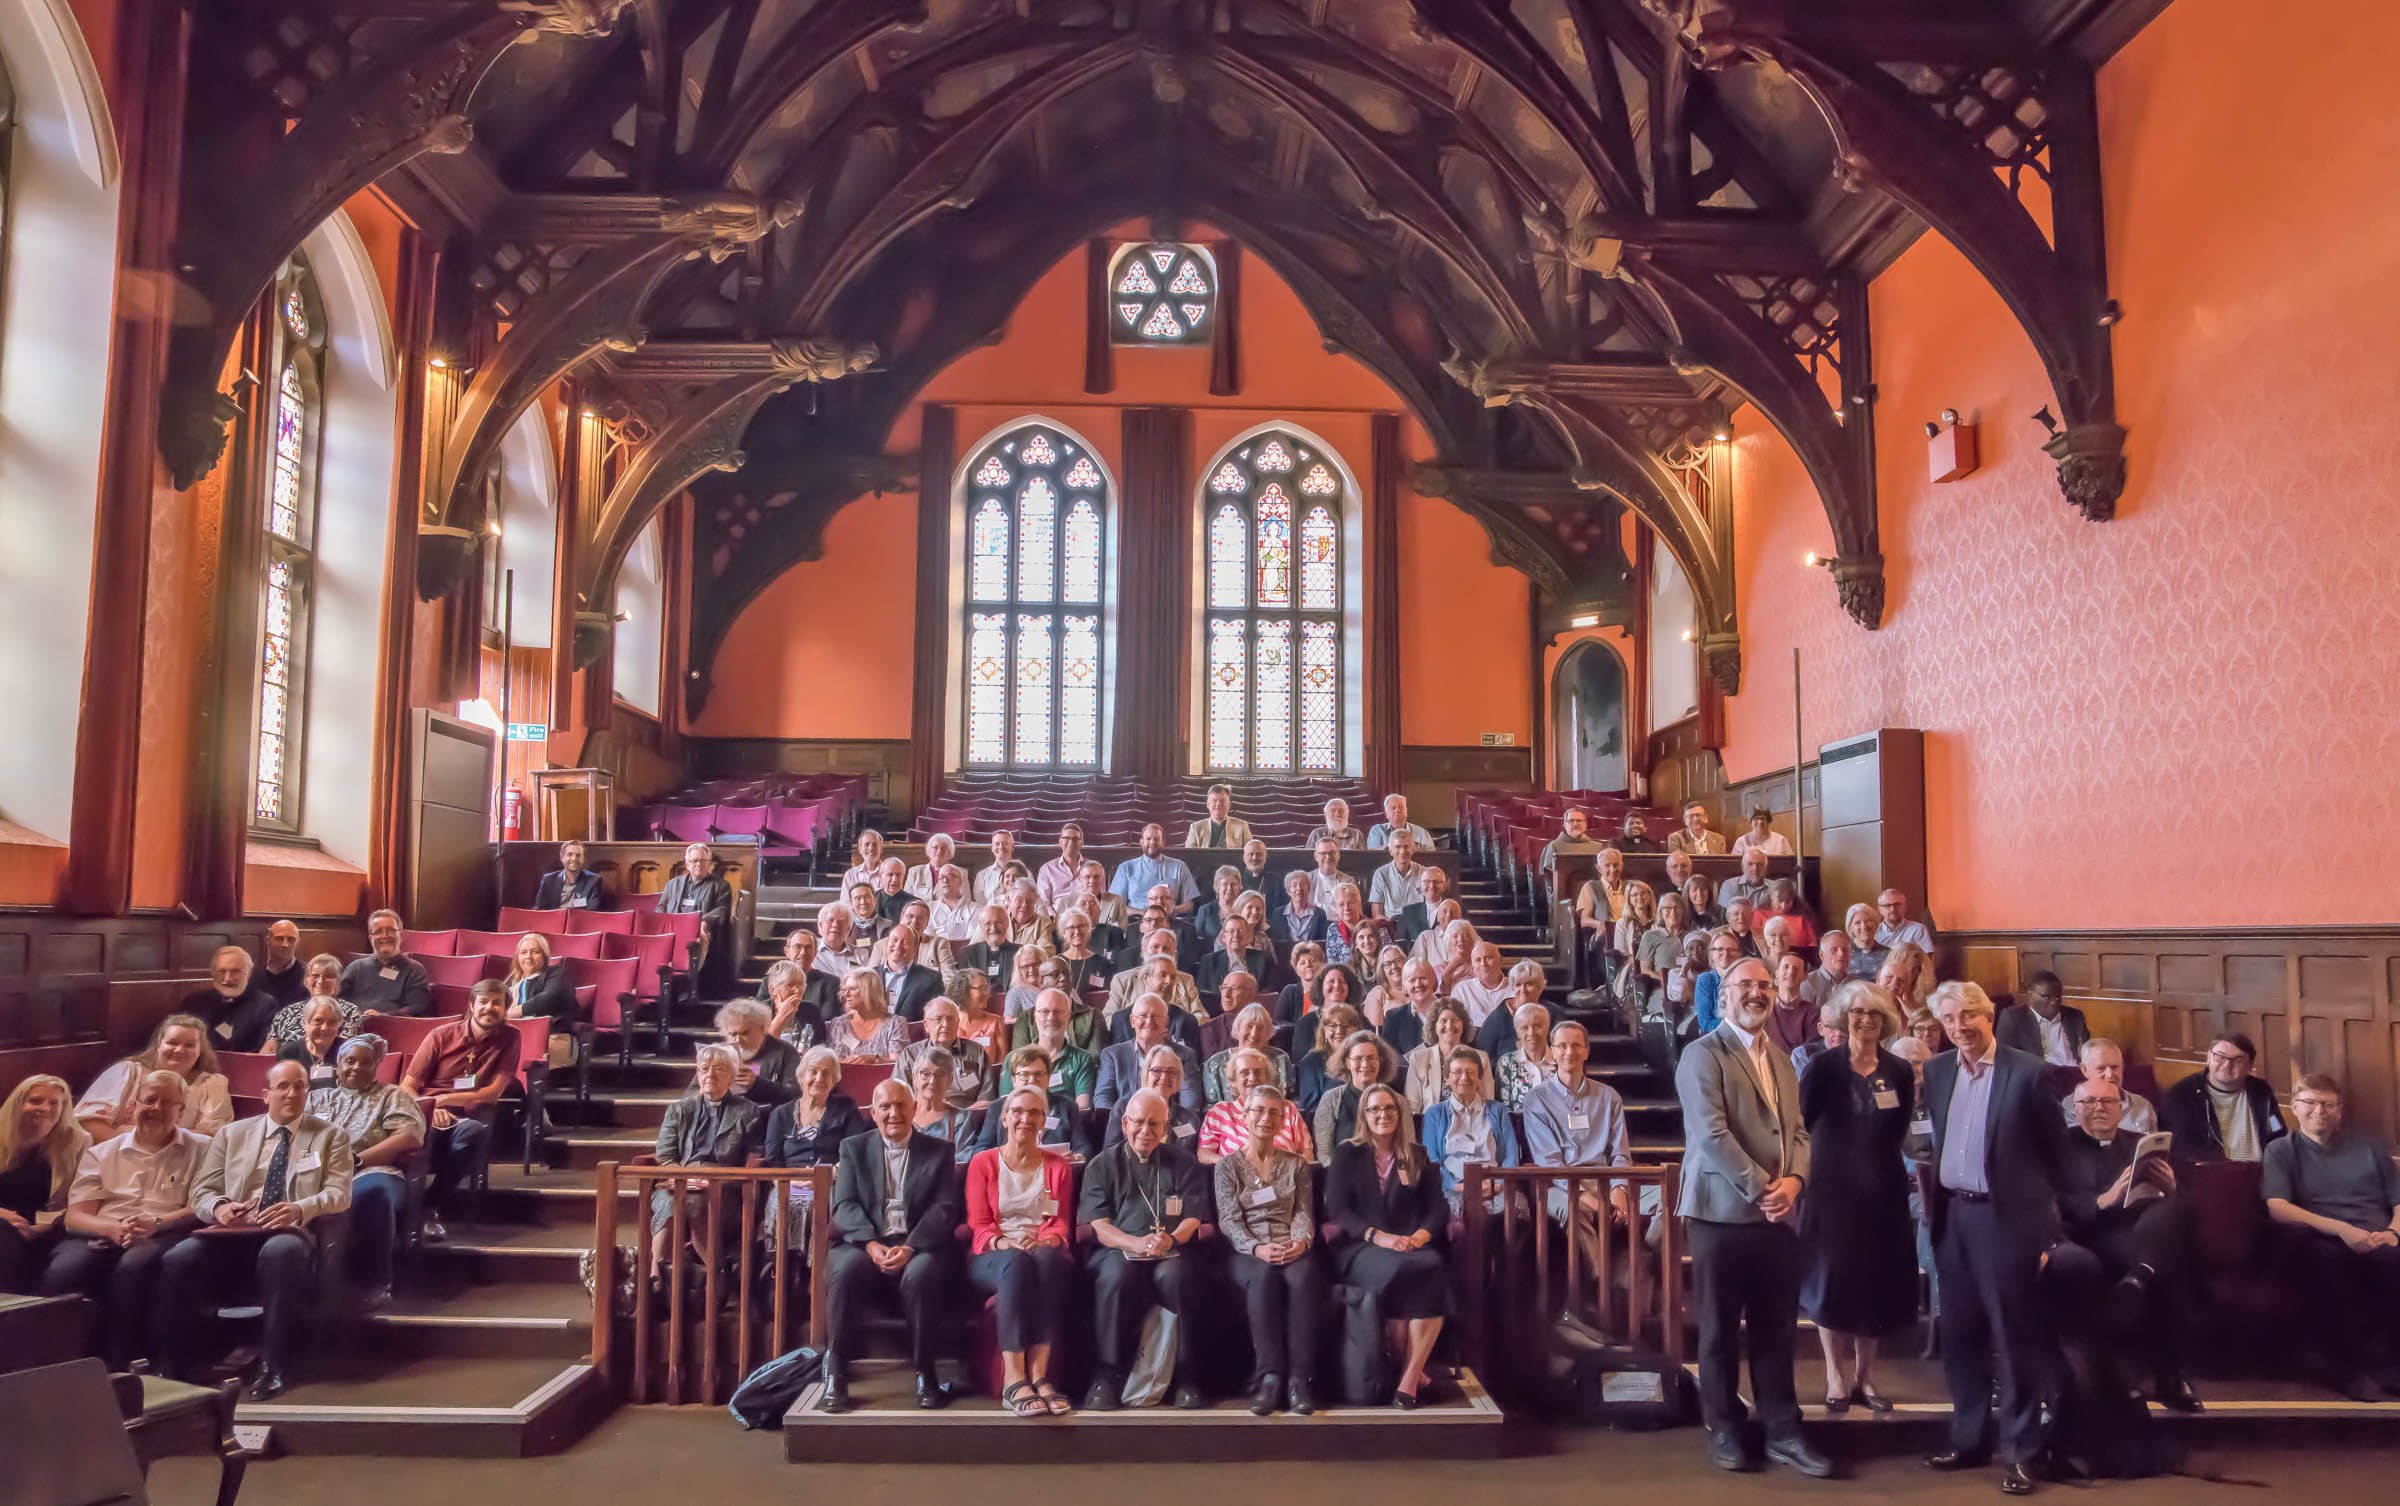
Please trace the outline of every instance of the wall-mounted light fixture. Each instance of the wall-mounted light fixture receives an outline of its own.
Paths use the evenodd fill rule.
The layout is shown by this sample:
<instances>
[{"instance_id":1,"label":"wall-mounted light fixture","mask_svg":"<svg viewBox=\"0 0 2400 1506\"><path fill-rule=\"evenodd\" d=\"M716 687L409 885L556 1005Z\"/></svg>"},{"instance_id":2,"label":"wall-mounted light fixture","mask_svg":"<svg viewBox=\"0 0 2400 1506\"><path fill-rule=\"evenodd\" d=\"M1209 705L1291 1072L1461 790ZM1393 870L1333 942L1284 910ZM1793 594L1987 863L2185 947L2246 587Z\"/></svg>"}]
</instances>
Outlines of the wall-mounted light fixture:
<instances>
[{"instance_id":1,"label":"wall-mounted light fixture","mask_svg":"<svg viewBox=\"0 0 2400 1506\"><path fill-rule=\"evenodd\" d=\"M1962 421L1957 409L1944 409L1938 423L1928 422L1925 427L1929 442L1929 475L1934 484L1953 481L1972 473L1980 464L1977 424Z\"/></svg>"},{"instance_id":2,"label":"wall-mounted light fixture","mask_svg":"<svg viewBox=\"0 0 2400 1506\"><path fill-rule=\"evenodd\" d=\"M1570 628L1583 629L1597 627L1600 621L1598 614L1583 614L1574 616L1569 619Z\"/></svg>"}]
</instances>

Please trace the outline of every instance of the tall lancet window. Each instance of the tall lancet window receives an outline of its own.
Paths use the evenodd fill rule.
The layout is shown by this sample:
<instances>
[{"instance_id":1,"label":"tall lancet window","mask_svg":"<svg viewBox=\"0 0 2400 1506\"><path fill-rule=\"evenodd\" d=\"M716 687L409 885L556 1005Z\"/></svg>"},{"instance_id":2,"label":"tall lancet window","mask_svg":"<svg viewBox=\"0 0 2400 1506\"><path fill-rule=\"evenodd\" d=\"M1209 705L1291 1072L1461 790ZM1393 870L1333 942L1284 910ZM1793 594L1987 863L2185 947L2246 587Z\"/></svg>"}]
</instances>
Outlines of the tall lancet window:
<instances>
[{"instance_id":1,"label":"tall lancet window","mask_svg":"<svg viewBox=\"0 0 2400 1506\"><path fill-rule=\"evenodd\" d=\"M307 661L314 578L319 458L322 443L325 346L323 307L307 265L296 256L280 273L270 296L272 335L267 370L273 373L262 513L262 572L258 675L254 710L253 825L265 831L291 833L300 829L301 778L307 718Z\"/></svg>"},{"instance_id":2,"label":"tall lancet window","mask_svg":"<svg viewBox=\"0 0 2400 1506\"><path fill-rule=\"evenodd\" d=\"M1103 576L1109 503L1107 479L1095 459L1080 443L1054 427L1035 421L1006 432L969 461L965 479L967 563L965 603L965 764L971 767L1098 769L1104 689Z\"/></svg>"},{"instance_id":3,"label":"tall lancet window","mask_svg":"<svg viewBox=\"0 0 2400 1506\"><path fill-rule=\"evenodd\" d=\"M1337 772L1341 766L1343 597L1341 546L1345 487L1338 462L1287 431L1269 430L1252 437L1222 458L1203 484L1201 505L1205 559L1205 762L1211 772Z\"/></svg>"}]
</instances>

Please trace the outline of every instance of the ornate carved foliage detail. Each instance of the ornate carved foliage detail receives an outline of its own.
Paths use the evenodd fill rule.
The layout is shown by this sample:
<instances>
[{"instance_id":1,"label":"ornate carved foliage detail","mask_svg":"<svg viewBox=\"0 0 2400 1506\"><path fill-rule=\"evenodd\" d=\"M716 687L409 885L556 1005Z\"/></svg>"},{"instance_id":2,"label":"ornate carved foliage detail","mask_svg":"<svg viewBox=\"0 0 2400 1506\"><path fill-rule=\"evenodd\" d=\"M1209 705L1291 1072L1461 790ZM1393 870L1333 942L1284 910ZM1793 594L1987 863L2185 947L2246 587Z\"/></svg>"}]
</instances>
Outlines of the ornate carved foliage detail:
<instances>
[{"instance_id":1,"label":"ornate carved foliage detail","mask_svg":"<svg viewBox=\"0 0 2400 1506\"><path fill-rule=\"evenodd\" d=\"M1832 571L1840 601L1845 611L1863 627L1872 630L1881 626L1885 595L1884 563L1882 555L1837 558L1832 563Z\"/></svg>"},{"instance_id":2,"label":"ornate carved foliage detail","mask_svg":"<svg viewBox=\"0 0 2400 1506\"><path fill-rule=\"evenodd\" d=\"M1742 677L1742 651L1738 633L1712 633L1703 634L1700 645L1712 680L1723 694L1730 696L1739 694Z\"/></svg>"},{"instance_id":3,"label":"ornate carved foliage detail","mask_svg":"<svg viewBox=\"0 0 2400 1506\"><path fill-rule=\"evenodd\" d=\"M2069 426L2044 443L2043 449L2056 460L2062 493L2084 518L2093 522L2110 522L2127 480L2127 464L2123 451L2125 431L2113 423Z\"/></svg>"}]
</instances>

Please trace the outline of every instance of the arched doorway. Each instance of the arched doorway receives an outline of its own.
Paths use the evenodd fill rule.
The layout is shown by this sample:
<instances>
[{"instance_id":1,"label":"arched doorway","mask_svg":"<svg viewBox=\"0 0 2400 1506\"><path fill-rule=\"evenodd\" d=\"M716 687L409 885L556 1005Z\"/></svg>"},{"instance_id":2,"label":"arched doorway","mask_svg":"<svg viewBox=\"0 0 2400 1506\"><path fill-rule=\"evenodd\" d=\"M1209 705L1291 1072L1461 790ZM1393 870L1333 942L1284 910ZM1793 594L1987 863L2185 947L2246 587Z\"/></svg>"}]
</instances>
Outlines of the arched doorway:
<instances>
[{"instance_id":1,"label":"arched doorway","mask_svg":"<svg viewBox=\"0 0 2400 1506\"><path fill-rule=\"evenodd\" d=\"M1627 770L1625 740L1625 675L1622 662L1612 650L1598 641L1584 641L1563 654L1554 672L1551 690L1552 785L1562 789L1617 790L1625 787Z\"/></svg>"}]
</instances>

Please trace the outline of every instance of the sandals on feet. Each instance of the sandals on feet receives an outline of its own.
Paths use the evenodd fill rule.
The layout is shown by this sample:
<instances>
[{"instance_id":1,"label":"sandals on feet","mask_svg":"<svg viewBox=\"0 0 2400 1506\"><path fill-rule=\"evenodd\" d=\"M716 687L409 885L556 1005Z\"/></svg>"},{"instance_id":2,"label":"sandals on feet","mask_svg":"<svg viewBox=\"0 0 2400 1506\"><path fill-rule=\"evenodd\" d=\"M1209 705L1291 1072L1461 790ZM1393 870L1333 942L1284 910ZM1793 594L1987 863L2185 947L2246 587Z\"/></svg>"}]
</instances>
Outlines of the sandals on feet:
<instances>
[{"instance_id":1,"label":"sandals on feet","mask_svg":"<svg viewBox=\"0 0 2400 1506\"><path fill-rule=\"evenodd\" d=\"M1002 1406L1018 1418L1029 1418L1049 1415L1049 1410L1032 1383L1023 1380L1006 1385L1001 1396Z\"/></svg>"},{"instance_id":2,"label":"sandals on feet","mask_svg":"<svg viewBox=\"0 0 2400 1506\"><path fill-rule=\"evenodd\" d=\"M1073 1411L1073 1404L1051 1381L1046 1378L1033 1384L1039 1400L1046 1408L1050 1416L1065 1416Z\"/></svg>"}]
</instances>

